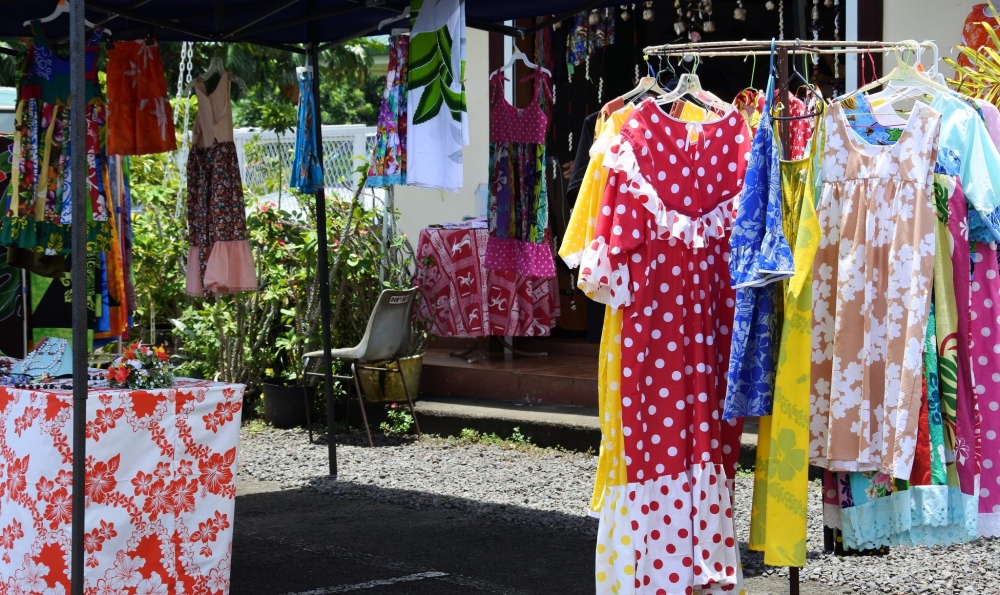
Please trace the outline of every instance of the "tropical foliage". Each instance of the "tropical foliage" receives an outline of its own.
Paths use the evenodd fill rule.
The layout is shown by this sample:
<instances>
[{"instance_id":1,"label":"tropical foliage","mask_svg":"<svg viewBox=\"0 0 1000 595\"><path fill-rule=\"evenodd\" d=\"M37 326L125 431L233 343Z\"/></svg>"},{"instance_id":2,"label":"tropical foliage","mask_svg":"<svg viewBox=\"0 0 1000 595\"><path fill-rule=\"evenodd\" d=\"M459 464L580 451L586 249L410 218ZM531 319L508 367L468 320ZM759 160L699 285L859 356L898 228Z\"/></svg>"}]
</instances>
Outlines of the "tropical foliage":
<instances>
[{"instance_id":1,"label":"tropical foliage","mask_svg":"<svg viewBox=\"0 0 1000 595\"><path fill-rule=\"evenodd\" d=\"M983 99L995 105L1000 105L1000 54L995 48L1000 48L1000 38L989 23L983 22L979 24L988 34L992 47L988 45L978 48L963 46L957 46L958 51L970 61L971 67L962 66L954 60L946 57L944 61L956 70L956 78L948 81L967 95ZM994 2L990 0L989 3L994 15L997 14Z\"/></svg>"},{"instance_id":2,"label":"tropical foliage","mask_svg":"<svg viewBox=\"0 0 1000 595\"><path fill-rule=\"evenodd\" d=\"M422 32L413 36L410 44L409 89L423 89L413 116L413 124L419 124L435 118L445 103L455 121L461 121L462 114L466 109L464 93L452 91L451 87L456 77L452 64L452 39L446 25L434 32Z\"/></svg>"}]
</instances>

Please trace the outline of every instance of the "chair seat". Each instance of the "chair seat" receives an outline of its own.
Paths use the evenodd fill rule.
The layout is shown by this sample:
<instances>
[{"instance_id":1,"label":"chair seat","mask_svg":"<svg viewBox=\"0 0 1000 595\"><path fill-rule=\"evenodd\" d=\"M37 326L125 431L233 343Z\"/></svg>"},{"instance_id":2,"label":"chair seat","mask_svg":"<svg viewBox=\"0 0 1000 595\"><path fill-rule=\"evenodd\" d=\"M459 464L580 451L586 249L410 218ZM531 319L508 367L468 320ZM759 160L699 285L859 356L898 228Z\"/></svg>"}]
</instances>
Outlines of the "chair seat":
<instances>
[{"instance_id":1,"label":"chair seat","mask_svg":"<svg viewBox=\"0 0 1000 595\"><path fill-rule=\"evenodd\" d=\"M358 361L364 354L364 349L360 346L353 347L335 349L331 350L331 359L348 360ZM325 353L321 350L304 354L303 358L323 358Z\"/></svg>"}]
</instances>

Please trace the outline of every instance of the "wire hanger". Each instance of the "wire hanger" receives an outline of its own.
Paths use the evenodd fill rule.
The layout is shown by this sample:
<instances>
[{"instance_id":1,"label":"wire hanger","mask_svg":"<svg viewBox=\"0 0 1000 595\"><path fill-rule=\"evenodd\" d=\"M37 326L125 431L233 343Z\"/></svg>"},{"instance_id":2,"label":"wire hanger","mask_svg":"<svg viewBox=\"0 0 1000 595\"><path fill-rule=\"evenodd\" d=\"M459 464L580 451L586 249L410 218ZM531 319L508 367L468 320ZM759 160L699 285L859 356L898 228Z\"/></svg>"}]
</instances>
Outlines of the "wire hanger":
<instances>
[{"instance_id":1,"label":"wire hanger","mask_svg":"<svg viewBox=\"0 0 1000 595\"><path fill-rule=\"evenodd\" d=\"M793 59L788 60L791 66L791 71L788 77L782 86L778 91L778 96L781 97L783 93L787 91L794 78L798 78L803 84L799 87L803 86L818 100L818 105L824 103L823 97L817 92L815 88L801 73L797 68L797 60ZM822 113L821 109L814 112L797 116L772 116L772 120L783 121L790 121L814 118ZM801 50L801 44L799 46Z\"/></svg>"},{"instance_id":2,"label":"wire hanger","mask_svg":"<svg viewBox=\"0 0 1000 595\"><path fill-rule=\"evenodd\" d=\"M921 86L929 90L942 93L947 93L951 92L949 88L932 79L916 68L912 67L903 60L897 47L893 53L897 62L896 67L884 77L878 78L844 97L851 97L858 94L867 92L879 86L892 82L904 82L909 86ZM914 50L921 45L912 40L905 43Z\"/></svg>"},{"instance_id":3,"label":"wire hanger","mask_svg":"<svg viewBox=\"0 0 1000 595\"><path fill-rule=\"evenodd\" d=\"M656 99L655 102L660 105L672 103L685 96L693 97L706 105L721 112L727 112L735 109L733 105L728 103L711 93L703 89L699 78L696 73L698 60L696 55L695 64L690 73L685 72L680 75L677 85L673 91Z\"/></svg>"},{"instance_id":4,"label":"wire hanger","mask_svg":"<svg viewBox=\"0 0 1000 595\"><path fill-rule=\"evenodd\" d=\"M185 90L189 93L193 87L196 80L205 80L217 74L221 76L224 73L228 72L224 65L221 57L217 56L212 56L208 70L189 83ZM238 86L244 94L248 93L247 87L243 80L230 72L230 81Z\"/></svg>"},{"instance_id":5,"label":"wire hanger","mask_svg":"<svg viewBox=\"0 0 1000 595\"><path fill-rule=\"evenodd\" d=\"M541 71L543 73L551 77L552 73L547 69L531 62L528 58L520 49L515 46L514 50L508 62L498 69L492 72L490 76L492 76L502 71L510 68L519 60L523 62L526 66L532 69Z\"/></svg>"},{"instance_id":6,"label":"wire hanger","mask_svg":"<svg viewBox=\"0 0 1000 595\"><path fill-rule=\"evenodd\" d=\"M64 14L68 14L69 10L69 0L59 0L55 9L50 15L34 20L39 23L48 23L55 20ZM108 29L103 27L99 27L93 23L87 20L83 21L87 27L91 29L103 31L106 35L111 35L111 31ZM33 20L28 20L23 23L24 28L32 24Z\"/></svg>"}]
</instances>

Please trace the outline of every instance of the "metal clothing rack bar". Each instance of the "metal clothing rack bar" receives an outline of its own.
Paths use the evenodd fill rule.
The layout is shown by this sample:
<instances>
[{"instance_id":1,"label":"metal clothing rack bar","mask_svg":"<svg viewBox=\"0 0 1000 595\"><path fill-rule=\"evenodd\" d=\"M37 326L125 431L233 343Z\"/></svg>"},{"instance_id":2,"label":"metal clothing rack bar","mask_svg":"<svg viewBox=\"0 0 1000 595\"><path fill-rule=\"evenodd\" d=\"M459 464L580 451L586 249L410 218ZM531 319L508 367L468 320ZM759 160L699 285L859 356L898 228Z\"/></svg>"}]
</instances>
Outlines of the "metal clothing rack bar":
<instances>
[{"instance_id":1,"label":"metal clothing rack bar","mask_svg":"<svg viewBox=\"0 0 1000 595\"><path fill-rule=\"evenodd\" d=\"M932 49L937 55L937 46L931 41L918 42L913 40L894 42L867 41L808 40L754 40L707 42L653 46L644 48L643 53L647 56L718 57L738 57L771 55L774 47L778 77L777 88L783 89L779 103L783 111L789 106L790 91L784 88L789 75L789 56L797 55L881 53L906 51L917 52L921 49ZM800 595L800 567L788 567L789 595ZM789 121L779 121L779 131L784 158L788 159L790 132Z\"/></svg>"}]
</instances>

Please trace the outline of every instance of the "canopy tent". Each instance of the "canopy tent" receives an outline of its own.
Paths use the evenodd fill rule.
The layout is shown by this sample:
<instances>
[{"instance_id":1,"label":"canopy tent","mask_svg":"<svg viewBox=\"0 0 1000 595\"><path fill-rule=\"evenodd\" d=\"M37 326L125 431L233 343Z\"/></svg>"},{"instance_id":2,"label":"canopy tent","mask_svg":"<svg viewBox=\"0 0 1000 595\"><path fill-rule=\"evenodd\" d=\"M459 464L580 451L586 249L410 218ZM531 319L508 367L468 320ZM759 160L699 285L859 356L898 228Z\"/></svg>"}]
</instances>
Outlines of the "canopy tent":
<instances>
[{"instance_id":1,"label":"canopy tent","mask_svg":"<svg viewBox=\"0 0 1000 595\"><path fill-rule=\"evenodd\" d=\"M189 41L248 42L306 54L317 75L313 78L314 94L319 95L318 51L381 30L380 22L402 14L409 3L405 0L158 0L74 0L69 3L69 15L44 24L50 39L69 39L71 97L85 95L85 50L87 21L112 29L123 39L151 34L162 40ZM71 595L84 594L84 530L86 458L86 403L88 395L87 350L87 297L85 292L73 292L73 449ZM519 36L595 6L615 4L606 0L547 0L543 6L532 0L466 0L467 26ZM316 194L317 240L320 246L318 267L324 353L330 354L330 300L325 195L322 189ZM0 0L4 18L0 20L0 37L17 37L29 34L23 22L47 17L63 0L32 2L21 0ZM76 147L85 145L84 110L70 110L70 140ZM329 430L333 430L332 383L332 361L326 356L324 369ZM83 255L87 249L86 225L74 225L72 229L72 252ZM73 152L69 166L74 179L87 179L86 153ZM506 26L502 22L541 14L557 16L525 29ZM72 185L73 212L86 212L87 196L85 183ZM74 287L86 287L86 274L85 259L74 259L71 276ZM336 445L330 436L330 475L336 475ZM322 121L318 102L314 103L316 122ZM323 164L322 143L317 143L318 161Z\"/></svg>"},{"instance_id":2,"label":"canopy tent","mask_svg":"<svg viewBox=\"0 0 1000 595\"><path fill-rule=\"evenodd\" d=\"M291 44L313 43L331 45L378 32L380 22L402 14L409 4L409 0L87 0L85 4L86 18L115 32L150 31L161 41L197 41L248 42L304 53L303 49ZM600 5L615 4L606 0L546 0L543 6L532 0L466 0L467 26L517 35L524 30L502 25L504 21L545 14L563 17ZM27 35L24 21L41 18L51 13L57 1L29 2L22 0L0 0L4 17L0 22L0 37ZM46 32L53 37L68 36L69 26L67 17L45 24ZM387 25L381 30L387 30L394 25Z\"/></svg>"}]
</instances>

